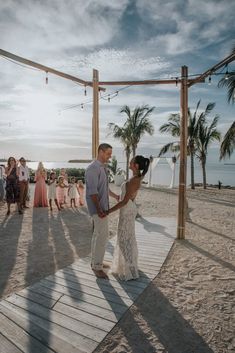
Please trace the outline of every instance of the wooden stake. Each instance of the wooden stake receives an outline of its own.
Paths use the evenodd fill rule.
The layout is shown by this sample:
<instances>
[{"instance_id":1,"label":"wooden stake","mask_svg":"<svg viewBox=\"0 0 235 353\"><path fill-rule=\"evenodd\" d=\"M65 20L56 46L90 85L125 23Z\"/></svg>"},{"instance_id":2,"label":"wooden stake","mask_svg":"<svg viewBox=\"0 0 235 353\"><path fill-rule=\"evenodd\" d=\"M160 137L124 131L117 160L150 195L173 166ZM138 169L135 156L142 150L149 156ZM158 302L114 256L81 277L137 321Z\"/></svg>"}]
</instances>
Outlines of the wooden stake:
<instances>
[{"instance_id":1,"label":"wooden stake","mask_svg":"<svg viewBox=\"0 0 235 353\"><path fill-rule=\"evenodd\" d=\"M179 184L178 207L178 216L177 237L179 239L185 239L185 231L186 209L186 193L187 171L187 145L188 123L188 69L186 65L181 68L182 81L181 86L181 109L180 132L180 159L179 180Z\"/></svg>"},{"instance_id":2,"label":"wooden stake","mask_svg":"<svg viewBox=\"0 0 235 353\"><path fill-rule=\"evenodd\" d=\"M92 128L92 158L95 159L97 155L99 143L99 85L98 87L99 79L99 75L98 70L94 69L93 70L93 109Z\"/></svg>"}]
</instances>

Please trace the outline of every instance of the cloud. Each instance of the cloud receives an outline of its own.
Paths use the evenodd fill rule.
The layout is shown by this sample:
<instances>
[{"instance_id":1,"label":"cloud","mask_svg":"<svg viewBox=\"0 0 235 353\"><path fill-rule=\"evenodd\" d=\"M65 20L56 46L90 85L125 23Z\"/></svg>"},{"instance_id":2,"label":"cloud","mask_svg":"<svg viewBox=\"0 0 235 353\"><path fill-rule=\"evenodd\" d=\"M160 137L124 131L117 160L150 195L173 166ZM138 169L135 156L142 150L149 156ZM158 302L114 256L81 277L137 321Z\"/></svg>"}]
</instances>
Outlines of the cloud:
<instances>
[{"instance_id":1,"label":"cloud","mask_svg":"<svg viewBox=\"0 0 235 353\"><path fill-rule=\"evenodd\" d=\"M2 45L6 48L14 50L22 54L22 39L27 44L26 53L37 53L56 52L63 50L70 50L74 48L86 48L104 44L109 41L118 29L118 22L128 1L122 0L114 3L106 1L95 1L89 0L85 2L82 0L61 0L59 1L53 0L49 2L21 0L21 2L12 0L12 1L1 2L1 21ZM21 42L17 38L22 38Z\"/></svg>"}]
</instances>

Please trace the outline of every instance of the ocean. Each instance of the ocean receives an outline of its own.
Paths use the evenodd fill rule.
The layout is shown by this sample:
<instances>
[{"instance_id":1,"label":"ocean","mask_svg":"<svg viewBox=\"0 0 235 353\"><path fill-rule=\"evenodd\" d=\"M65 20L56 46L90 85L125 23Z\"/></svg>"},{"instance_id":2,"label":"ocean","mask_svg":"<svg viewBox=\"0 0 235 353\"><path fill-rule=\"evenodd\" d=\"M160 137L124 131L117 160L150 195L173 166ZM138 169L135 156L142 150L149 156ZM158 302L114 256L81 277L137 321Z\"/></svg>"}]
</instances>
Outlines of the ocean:
<instances>
[{"instance_id":1,"label":"ocean","mask_svg":"<svg viewBox=\"0 0 235 353\"><path fill-rule=\"evenodd\" d=\"M235 186L235 163L210 163L208 162L206 166L207 180L207 184L218 184L218 181L221 181L223 186L229 185L231 186ZM153 169L152 176L152 185L169 186L171 181L171 170L167 162L164 159L157 164L157 166ZM45 168L49 170L59 168L86 168L89 163L71 163L64 161L56 162L48 161L44 161L43 164ZM200 165L196 160L195 167L195 183L202 183L202 170ZM179 178L179 162L176 163L175 177L175 181L174 185L177 186ZM29 168L36 170L39 162L28 162L27 164ZM187 170L187 184L190 185L190 164L188 159ZM118 166L125 170L125 162L119 162ZM148 179L148 173L145 178L146 182Z\"/></svg>"}]
</instances>

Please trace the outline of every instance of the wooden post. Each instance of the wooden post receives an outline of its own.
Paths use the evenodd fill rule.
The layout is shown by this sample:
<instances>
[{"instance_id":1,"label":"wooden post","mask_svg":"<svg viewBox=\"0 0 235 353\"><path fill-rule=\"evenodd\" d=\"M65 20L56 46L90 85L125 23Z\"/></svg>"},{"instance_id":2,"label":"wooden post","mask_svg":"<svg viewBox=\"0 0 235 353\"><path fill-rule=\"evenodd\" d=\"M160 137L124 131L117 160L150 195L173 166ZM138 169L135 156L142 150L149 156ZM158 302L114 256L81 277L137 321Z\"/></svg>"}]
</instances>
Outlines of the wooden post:
<instances>
[{"instance_id":1,"label":"wooden post","mask_svg":"<svg viewBox=\"0 0 235 353\"><path fill-rule=\"evenodd\" d=\"M99 84L99 75L98 70L94 69L93 70L93 109L92 128L92 158L94 159L96 158L99 144Z\"/></svg>"},{"instance_id":2,"label":"wooden post","mask_svg":"<svg viewBox=\"0 0 235 353\"><path fill-rule=\"evenodd\" d=\"M180 159L179 180L179 184L178 207L178 215L177 236L178 239L185 239L185 230L186 208L186 193L187 171L187 146L188 124L188 69L186 65L181 68L181 76L182 74L181 83L181 107L180 130Z\"/></svg>"}]
</instances>

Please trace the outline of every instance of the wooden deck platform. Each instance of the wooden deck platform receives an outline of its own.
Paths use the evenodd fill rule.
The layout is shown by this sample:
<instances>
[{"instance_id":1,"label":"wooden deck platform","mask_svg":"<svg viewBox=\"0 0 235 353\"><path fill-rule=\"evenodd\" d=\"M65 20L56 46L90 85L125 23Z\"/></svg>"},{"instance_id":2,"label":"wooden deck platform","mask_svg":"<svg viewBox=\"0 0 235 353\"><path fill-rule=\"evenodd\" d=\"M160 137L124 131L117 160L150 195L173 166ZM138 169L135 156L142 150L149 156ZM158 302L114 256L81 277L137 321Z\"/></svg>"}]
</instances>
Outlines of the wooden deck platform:
<instances>
[{"instance_id":1,"label":"wooden deck platform","mask_svg":"<svg viewBox=\"0 0 235 353\"><path fill-rule=\"evenodd\" d=\"M136 234L139 251L139 258L140 278L134 281L124 282L119 281L111 275L109 281L96 278L90 268L90 258L82 259L29 287L0 301L0 353L18 353L22 352L33 353L47 353L51 352L70 353L89 353L93 351L110 331L132 304L158 273L176 237L176 221L172 218L159 218L149 217L136 220ZM105 261L111 261L115 242L115 238L109 242L105 256Z\"/></svg>"}]
</instances>

